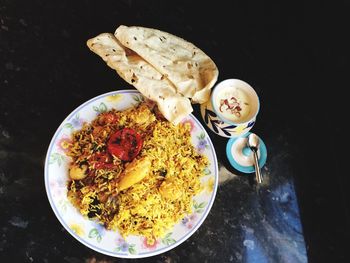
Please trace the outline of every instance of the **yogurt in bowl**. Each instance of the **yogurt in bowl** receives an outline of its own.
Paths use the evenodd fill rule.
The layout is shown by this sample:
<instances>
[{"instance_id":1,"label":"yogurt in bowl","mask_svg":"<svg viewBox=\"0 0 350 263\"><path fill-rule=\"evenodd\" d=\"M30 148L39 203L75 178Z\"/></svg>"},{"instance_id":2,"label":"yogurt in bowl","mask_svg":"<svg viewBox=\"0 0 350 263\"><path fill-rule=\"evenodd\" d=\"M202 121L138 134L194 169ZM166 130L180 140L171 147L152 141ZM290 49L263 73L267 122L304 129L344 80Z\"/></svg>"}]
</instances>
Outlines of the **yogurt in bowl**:
<instances>
[{"instance_id":1,"label":"yogurt in bowl","mask_svg":"<svg viewBox=\"0 0 350 263\"><path fill-rule=\"evenodd\" d=\"M259 110L259 99L254 89L247 83L241 80L235 79L228 79L221 82L215 87L211 96L211 100L214 110L218 116L226 122L234 124L239 124L248 122L255 118Z\"/></svg>"},{"instance_id":2,"label":"yogurt in bowl","mask_svg":"<svg viewBox=\"0 0 350 263\"><path fill-rule=\"evenodd\" d=\"M230 138L244 135L253 127L259 110L260 104L258 96L254 89L247 83L238 79L227 79L217 84L214 88L211 94L211 99L205 104L201 104L201 113L204 120L207 125L212 131L221 136Z\"/></svg>"}]
</instances>

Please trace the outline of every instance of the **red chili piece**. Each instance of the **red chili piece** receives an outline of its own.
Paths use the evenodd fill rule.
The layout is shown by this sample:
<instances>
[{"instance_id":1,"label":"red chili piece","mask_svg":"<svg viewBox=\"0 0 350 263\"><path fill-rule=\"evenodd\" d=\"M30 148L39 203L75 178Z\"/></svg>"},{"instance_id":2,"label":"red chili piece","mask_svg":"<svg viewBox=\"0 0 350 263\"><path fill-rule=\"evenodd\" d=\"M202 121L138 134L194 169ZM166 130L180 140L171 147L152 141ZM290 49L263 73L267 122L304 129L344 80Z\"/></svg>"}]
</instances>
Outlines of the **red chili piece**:
<instances>
[{"instance_id":1,"label":"red chili piece","mask_svg":"<svg viewBox=\"0 0 350 263\"><path fill-rule=\"evenodd\" d=\"M89 161L89 164L94 166L95 169L113 169L114 165L112 162L112 157L109 155L111 154L99 152L92 155Z\"/></svg>"},{"instance_id":2,"label":"red chili piece","mask_svg":"<svg viewBox=\"0 0 350 263\"><path fill-rule=\"evenodd\" d=\"M98 123L101 125L112 124L114 124L118 122L118 117L114 114L110 112L106 112L108 113L103 113L99 115L98 119Z\"/></svg>"},{"instance_id":3,"label":"red chili piece","mask_svg":"<svg viewBox=\"0 0 350 263\"><path fill-rule=\"evenodd\" d=\"M108 152L113 155L124 161L130 161L138 155L141 150L143 144L143 140L140 135L134 130L130 128L126 128L119 130L112 135L108 141L107 146Z\"/></svg>"}]
</instances>

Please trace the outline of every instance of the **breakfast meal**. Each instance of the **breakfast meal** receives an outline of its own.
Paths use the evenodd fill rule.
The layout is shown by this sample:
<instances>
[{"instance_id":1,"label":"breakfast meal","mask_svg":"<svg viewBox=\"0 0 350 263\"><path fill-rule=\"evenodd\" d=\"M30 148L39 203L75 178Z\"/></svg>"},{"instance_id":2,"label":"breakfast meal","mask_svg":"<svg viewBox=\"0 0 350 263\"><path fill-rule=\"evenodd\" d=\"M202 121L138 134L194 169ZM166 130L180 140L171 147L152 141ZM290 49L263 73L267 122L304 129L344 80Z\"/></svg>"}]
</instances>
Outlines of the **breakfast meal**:
<instances>
[{"instance_id":1,"label":"breakfast meal","mask_svg":"<svg viewBox=\"0 0 350 263\"><path fill-rule=\"evenodd\" d=\"M211 90L218 78L218 70L215 64L210 57L197 47L191 43L183 39L173 35L156 29L133 26L129 27L121 25L117 29L114 35L110 33L103 33L87 41L88 47L98 55L126 81L137 89L147 98L156 102L160 111L166 119L175 124L179 123L183 118L187 116L193 111L191 103L206 103L209 99Z\"/></svg>"},{"instance_id":2,"label":"breakfast meal","mask_svg":"<svg viewBox=\"0 0 350 263\"><path fill-rule=\"evenodd\" d=\"M191 126L188 122L174 125L165 119L154 102L144 101L138 105L119 112L114 109L100 113L91 123L85 123L81 129L74 132L71 141L68 154L72 161L69 168L68 199L84 216L95 219L107 229L119 231L121 235L125 237L131 234L143 236L152 241L165 235L167 231L192 211L193 197L201 191L201 184L200 180L208 163L207 157L197 152L191 141Z\"/></svg>"}]
</instances>

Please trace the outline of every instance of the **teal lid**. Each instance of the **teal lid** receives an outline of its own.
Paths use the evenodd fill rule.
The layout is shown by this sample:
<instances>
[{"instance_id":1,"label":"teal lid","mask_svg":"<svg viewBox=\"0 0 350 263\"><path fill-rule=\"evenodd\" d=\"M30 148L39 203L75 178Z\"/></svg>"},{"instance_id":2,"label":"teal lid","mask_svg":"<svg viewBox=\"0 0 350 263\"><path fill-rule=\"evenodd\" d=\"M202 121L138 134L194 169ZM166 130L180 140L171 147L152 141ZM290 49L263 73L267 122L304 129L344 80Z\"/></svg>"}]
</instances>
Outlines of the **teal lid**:
<instances>
[{"instance_id":1,"label":"teal lid","mask_svg":"<svg viewBox=\"0 0 350 263\"><path fill-rule=\"evenodd\" d=\"M253 156L253 152L251 150L247 145L248 135L249 137L250 132L236 138L230 138L226 146L226 155L232 167L241 172L246 173L251 173L255 172ZM265 165L267 157L267 151L266 146L260 137L258 135L259 139L259 147L258 151L259 165L261 169Z\"/></svg>"}]
</instances>

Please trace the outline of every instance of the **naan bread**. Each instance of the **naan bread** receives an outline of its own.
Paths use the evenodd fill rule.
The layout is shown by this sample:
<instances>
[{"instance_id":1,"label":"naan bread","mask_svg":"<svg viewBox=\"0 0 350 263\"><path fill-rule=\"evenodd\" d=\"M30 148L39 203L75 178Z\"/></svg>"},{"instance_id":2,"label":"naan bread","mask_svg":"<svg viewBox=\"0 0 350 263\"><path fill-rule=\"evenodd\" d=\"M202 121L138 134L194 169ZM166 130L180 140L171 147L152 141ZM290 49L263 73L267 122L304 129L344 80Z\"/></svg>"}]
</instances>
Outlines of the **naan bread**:
<instances>
[{"instance_id":1,"label":"naan bread","mask_svg":"<svg viewBox=\"0 0 350 263\"><path fill-rule=\"evenodd\" d=\"M106 62L108 66L117 71L118 74L126 81L138 89L143 95L157 103L159 109L167 120L175 124L179 123L182 119L193 111L191 103L189 99L178 94L174 86L164 75L159 72L151 65L142 58L136 53L120 44L113 34L108 33L104 33L87 41L87 45L91 50L102 58Z\"/></svg>"},{"instance_id":2,"label":"naan bread","mask_svg":"<svg viewBox=\"0 0 350 263\"><path fill-rule=\"evenodd\" d=\"M189 98L192 98L192 102L204 103L209 100L211 89L217 80L218 76L218 70L214 62L201 50L188 41L171 34L154 29L134 26L129 27L121 25L116 29L115 35L122 45L134 51L153 66L157 70L171 81L177 89L177 92Z\"/></svg>"}]
</instances>

